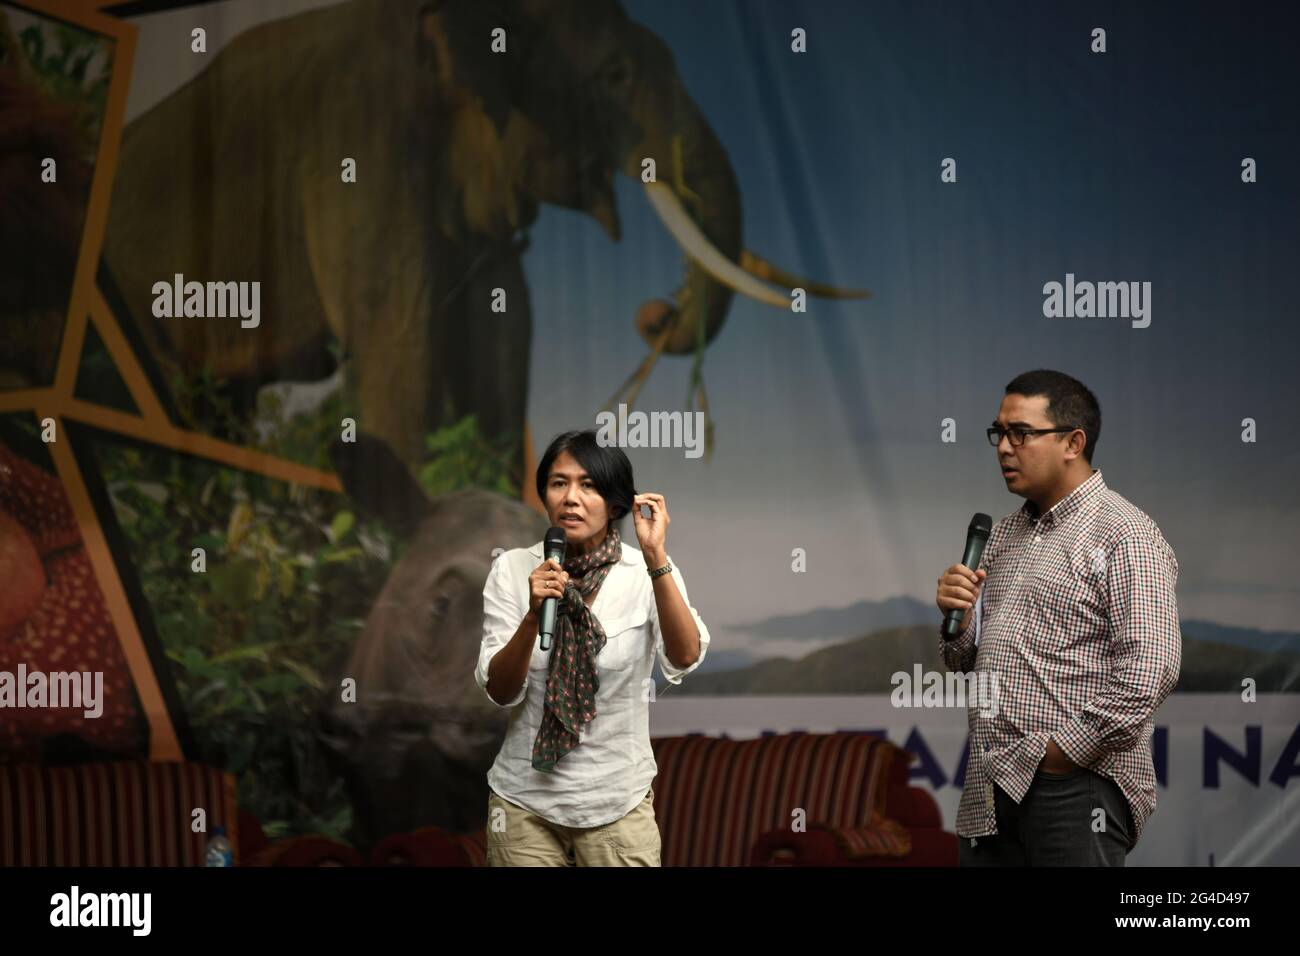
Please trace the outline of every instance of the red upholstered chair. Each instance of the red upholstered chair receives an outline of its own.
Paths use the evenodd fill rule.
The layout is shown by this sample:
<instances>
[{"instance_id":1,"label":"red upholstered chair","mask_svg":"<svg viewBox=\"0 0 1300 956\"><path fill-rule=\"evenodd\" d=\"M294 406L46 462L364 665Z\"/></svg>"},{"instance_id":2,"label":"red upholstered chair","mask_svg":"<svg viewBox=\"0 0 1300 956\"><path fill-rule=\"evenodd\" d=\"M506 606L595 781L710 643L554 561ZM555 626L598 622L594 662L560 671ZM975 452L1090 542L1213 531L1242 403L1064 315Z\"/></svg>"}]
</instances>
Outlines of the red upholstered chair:
<instances>
[{"instance_id":1,"label":"red upholstered chair","mask_svg":"<svg viewBox=\"0 0 1300 956\"><path fill-rule=\"evenodd\" d=\"M196 763L149 763L138 760L51 768L28 764L0 765L0 866L200 866L208 833L192 831L192 810L204 809L207 829L224 825L237 865L240 861L241 819L236 803L235 782L230 774Z\"/></svg>"},{"instance_id":2,"label":"red upholstered chair","mask_svg":"<svg viewBox=\"0 0 1300 956\"><path fill-rule=\"evenodd\" d=\"M486 829L472 833L456 835L452 837L459 845L469 865L476 866L486 866Z\"/></svg>"},{"instance_id":3,"label":"red upholstered chair","mask_svg":"<svg viewBox=\"0 0 1300 956\"><path fill-rule=\"evenodd\" d=\"M662 864L704 866L775 865L806 866L956 866L957 837L943 829L938 805L928 792L908 785L907 767L913 756L881 738L859 733L773 735L751 740L734 740L696 735L651 739L659 772L654 782L655 812L663 843ZM370 860L373 865L434 866L485 865L485 831L456 836L432 826L409 833L390 836L377 845ZM795 810L802 810L802 829L793 828Z\"/></svg>"},{"instance_id":4,"label":"red upholstered chair","mask_svg":"<svg viewBox=\"0 0 1300 956\"><path fill-rule=\"evenodd\" d=\"M419 866L462 867L486 864L483 834L455 835L433 825L407 833L393 834L380 841L372 850L370 862L376 866Z\"/></svg>"},{"instance_id":5,"label":"red upholstered chair","mask_svg":"<svg viewBox=\"0 0 1300 956\"><path fill-rule=\"evenodd\" d=\"M237 809L238 831L238 846L236 850L236 860L249 861L268 847L270 842L266 836L257 817L245 808L241 807Z\"/></svg>"},{"instance_id":6,"label":"red upholstered chair","mask_svg":"<svg viewBox=\"0 0 1300 956\"><path fill-rule=\"evenodd\" d=\"M319 835L306 835L278 840L265 848L246 864L250 866L261 867L311 867L360 866L363 862L361 855L356 849L333 839Z\"/></svg>"},{"instance_id":7,"label":"red upholstered chair","mask_svg":"<svg viewBox=\"0 0 1300 956\"><path fill-rule=\"evenodd\" d=\"M747 741L697 735L652 739L659 772L655 782L655 812L663 838L663 865L723 866L748 865L957 865L956 835L942 830L938 806L927 792L907 785L907 767L912 755L881 738L859 733L771 735Z\"/></svg>"}]
</instances>

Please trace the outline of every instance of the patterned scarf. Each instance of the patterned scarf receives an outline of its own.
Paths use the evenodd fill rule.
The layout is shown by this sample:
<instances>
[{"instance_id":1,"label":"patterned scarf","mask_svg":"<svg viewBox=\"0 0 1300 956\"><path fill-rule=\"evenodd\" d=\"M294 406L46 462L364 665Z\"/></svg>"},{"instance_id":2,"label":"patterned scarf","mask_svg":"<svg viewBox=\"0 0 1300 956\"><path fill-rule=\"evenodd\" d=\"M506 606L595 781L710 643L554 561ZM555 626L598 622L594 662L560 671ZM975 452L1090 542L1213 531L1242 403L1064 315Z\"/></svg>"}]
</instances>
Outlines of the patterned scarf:
<instances>
[{"instance_id":1,"label":"patterned scarf","mask_svg":"<svg viewBox=\"0 0 1300 956\"><path fill-rule=\"evenodd\" d=\"M562 566L571 578L558 607L555 640L551 649L542 720L533 745L532 766L538 771L551 773L559 759L578 745L580 731L596 716L595 697L600 685L594 659L606 643L606 634L600 622L592 613L584 598L597 592L614 564L621 558L621 538L617 527L611 527L601 545L592 552L567 559Z\"/></svg>"}]
</instances>

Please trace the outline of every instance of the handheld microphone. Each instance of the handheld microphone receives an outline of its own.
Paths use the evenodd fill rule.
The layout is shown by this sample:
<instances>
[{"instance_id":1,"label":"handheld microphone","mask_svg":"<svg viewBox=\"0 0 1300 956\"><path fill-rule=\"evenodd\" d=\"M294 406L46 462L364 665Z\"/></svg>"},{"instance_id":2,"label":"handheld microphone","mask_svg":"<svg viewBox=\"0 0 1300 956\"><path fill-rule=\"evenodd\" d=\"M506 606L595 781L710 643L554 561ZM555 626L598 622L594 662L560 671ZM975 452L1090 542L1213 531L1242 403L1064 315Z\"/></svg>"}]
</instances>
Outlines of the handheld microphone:
<instances>
[{"instance_id":1,"label":"handheld microphone","mask_svg":"<svg viewBox=\"0 0 1300 956\"><path fill-rule=\"evenodd\" d=\"M982 554L991 532L992 520L989 515L982 513L975 513L969 525L965 549L961 563L972 571L977 570ZM951 640L959 634L966 609L954 608L946 613L942 628L942 635L945 640Z\"/></svg>"},{"instance_id":2,"label":"handheld microphone","mask_svg":"<svg viewBox=\"0 0 1300 956\"><path fill-rule=\"evenodd\" d=\"M549 597L542 602L539 630L541 650L549 650L555 627L559 598ZM566 548L566 535L563 527L553 526L547 531L544 541L544 559L553 559L559 564L563 565Z\"/></svg>"}]
</instances>

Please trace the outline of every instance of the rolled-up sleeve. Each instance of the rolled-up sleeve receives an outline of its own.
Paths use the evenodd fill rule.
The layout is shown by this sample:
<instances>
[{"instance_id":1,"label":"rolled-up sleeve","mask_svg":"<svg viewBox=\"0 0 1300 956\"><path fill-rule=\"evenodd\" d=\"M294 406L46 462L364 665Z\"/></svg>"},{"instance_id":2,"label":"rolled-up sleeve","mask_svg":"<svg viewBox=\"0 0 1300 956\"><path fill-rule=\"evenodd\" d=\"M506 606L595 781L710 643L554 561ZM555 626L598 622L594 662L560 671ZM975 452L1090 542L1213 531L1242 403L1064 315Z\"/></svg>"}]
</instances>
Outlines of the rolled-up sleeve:
<instances>
[{"instance_id":1,"label":"rolled-up sleeve","mask_svg":"<svg viewBox=\"0 0 1300 956\"><path fill-rule=\"evenodd\" d=\"M525 698L528 682L527 676L514 699L505 704L498 704L487 691L489 665L493 657L513 636L525 614L525 610L512 583L507 554L502 554L494 561L483 591L483 630L480 651L475 672L476 681L488 699L503 709L514 708Z\"/></svg>"},{"instance_id":2,"label":"rolled-up sleeve","mask_svg":"<svg viewBox=\"0 0 1300 956\"><path fill-rule=\"evenodd\" d=\"M691 605L683 577L675 561L668 554L667 559L673 569L670 575L690 613L699 633L700 651L697 660L686 668L680 668L673 664L667 655L660 624L657 604L652 595L650 618L657 659L665 678L672 684L680 684L683 677L697 669L704 660L710 638L708 630L695 608Z\"/></svg>"},{"instance_id":3,"label":"rolled-up sleeve","mask_svg":"<svg viewBox=\"0 0 1300 956\"><path fill-rule=\"evenodd\" d=\"M1112 550L1107 561L1109 617L1112 631L1109 676L1100 694L1092 698L1062 729L1052 734L1061 750L1074 762L1087 768L1109 753L1127 751L1139 743L1143 727L1177 684L1181 661L1181 636L1176 599L1177 560L1165 541L1148 534L1133 534L1120 541Z\"/></svg>"}]
</instances>

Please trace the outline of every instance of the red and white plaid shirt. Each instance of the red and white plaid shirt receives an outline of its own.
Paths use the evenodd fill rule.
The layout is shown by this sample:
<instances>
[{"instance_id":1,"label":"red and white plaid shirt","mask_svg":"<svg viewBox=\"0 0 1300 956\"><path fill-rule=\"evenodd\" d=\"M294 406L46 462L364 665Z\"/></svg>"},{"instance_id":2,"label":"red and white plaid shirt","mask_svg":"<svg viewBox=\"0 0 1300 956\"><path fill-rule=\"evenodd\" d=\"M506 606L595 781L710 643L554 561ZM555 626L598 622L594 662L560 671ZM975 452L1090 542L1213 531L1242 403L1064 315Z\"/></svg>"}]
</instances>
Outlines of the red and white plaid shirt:
<instances>
[{"instance_id":1,"label":"red and white plaid shirt","mask_svg":"<svg viewBox=\"0 0 1300 956\"><path fill-rule=\"evenodd\" d=\"M1151 748L1154 713L1177 683L1181 659L1181 638L1175 592L1179 563L1154 521L1106 485L1099 469L1090 477L1041 517L1030 502L995 524L979 565L988 572L970 626L951 642L940 640L945 663L954 672L987 671L996 676L997 700L991 716L982 716L978 702L969 707L970 753L955 829L961 838L996 834L993 782L1019 803L1028 790L1051 737L1070 760L1116 781L1133 813L1133 846L1156 805L1156 784Z\"/></svg>"}]
</instances>

